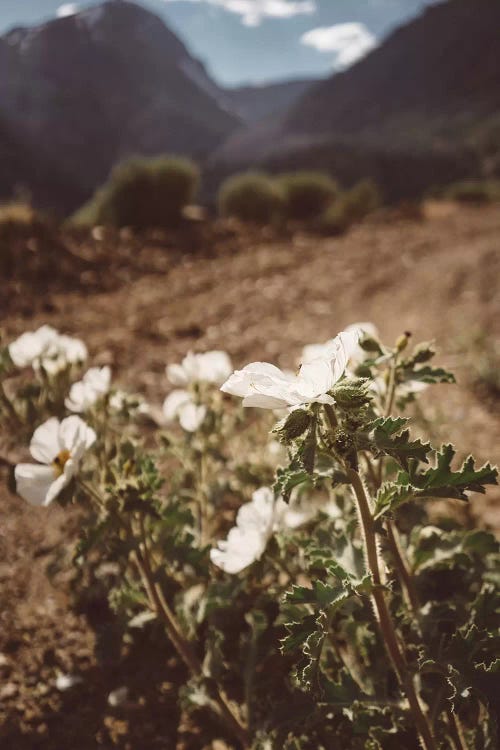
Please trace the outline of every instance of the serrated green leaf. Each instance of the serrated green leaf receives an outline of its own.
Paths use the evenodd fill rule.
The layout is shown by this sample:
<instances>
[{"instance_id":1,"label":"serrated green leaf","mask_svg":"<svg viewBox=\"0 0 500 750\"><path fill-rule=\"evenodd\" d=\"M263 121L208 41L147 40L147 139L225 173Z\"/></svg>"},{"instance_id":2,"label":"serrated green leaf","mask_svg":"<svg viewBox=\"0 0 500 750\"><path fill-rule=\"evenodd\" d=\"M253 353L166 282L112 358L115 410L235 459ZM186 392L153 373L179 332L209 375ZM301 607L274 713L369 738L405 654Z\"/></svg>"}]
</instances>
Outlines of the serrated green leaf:
<instances>
[{"instance_id":1,"label":"serrated green leaf","mask_svg":"<svg viewBox=\"0 0 500 750\"><path fill-rule=\"evenodd\" d=\"M456 382L455 376L450 372L442 368L436 368L429 366L423 366L425 367L413 368L405 368L399 371L400 374L403 378L403 382L408 381L418 381L430 384L446 383L451 384L457 383Z\"/></svg>"},{"instance_id":2,"label":"serrated green leaf","mask_svg":"<svg viewBox=\"0 0 500 750\"><path fill-rule=\"evenodd\" d=\"M321 581L314 581L312 587L299 586L294 584L291 591L285 593L284 597L284 601L289 604L312 604L321 609L328 609L340 607L353 594L346 586L338 585L332 586Z\"/></svg>"},{"instance_id":3,"label":"serrated green leaf","mask_svg":"<svg viewBox=\"0 0 500 750\"><path fill-rule=\"evenodd\" d=\"M327 678L323 673L321 676L321 682L322 702L326 703L333 706L344 706L351 707L355 701L369 700L369 696L363 692L359 686L344 667L340 672L338 682Z\"/></svg>"},{"instance_id":4,"label":"serrated green leaf","mask_svg":"<svg viewBox=\"0 0 500 750\"><path fill-rule=\"evenodd\" d=\"M452 471L451 464L456 452L451 444L443 446L441 450L437 455L436 465L418 474L416 465L410 463L408 472L400 472L395 482L387 483L382 486L377 494L375 508L375 517L378 518L387 513L392 512L409 500L427 498L447 498L468 500L467 492L476 492L484 494L486 485L497 485L498 470L488 463L476 471L474 458L470 456L466 459L459 471Z\"/></svg>"},{"instance_id":5,"label":"serrated green leaf","mask_svg":"<svg viewBox=\"0 0 500 750\"><path fill-rule=\"evenodd\" d=\"M435 355L436 351L432 342L423 342L415 346L410 357L401 362L400 366L404 369L408 369L412 367L416 364L421 364L430 361Z\"/></svg>"},{"instance_id":6,"label":"serrated green leaf","mask_svg":"<svg viewBox=\"0 0 500 750\"><path fill-rule=\"evenodd\" d=\"M376 455L387 455L393 458L402 466L406 469L408 469L410 459L414 459L426 463L428 462L427 455L431 450L431 446L427 443L423 443L420 439L414 440L410 440L410 433L408 429L402 430L403 426L407 424L408 420L402 417L390 418L379 418L371 424L373 448Z\"/></svg>"},{"instance_id":7,"label":"serrated green leaf","mask_svg":"<svg viewBox=\"0 0 500 750\"><path fill-rule=\"evenodd\" d=\"M276 495L281 495L286 502L289 501L292 490L296 487L311 480L310 476L300 463L296 461L286 468L278 468L276 475L276 479L273 488Z\"/></svg>"},{"instance_id":8,"label":"serrated green leaf","mask_svg":"<svg viewBox=\"0 0 500 750\"><path fill-rule=\"evenodd\" d=\"M486 485L492 485L497 484L498 470L488 463L478 470L475 469L475 460L471 455L465 460L460 470L455 472L451 468L451 464L456 452L451 444L443 446L437 454L436 466L420 474L413 471L408 476L411 484L422 491L429 492L431 497L443 497L467 500L466 491L484 493Z\"/></svg>"},{"instance_id":9,"label":"serrated green leaf","mask_svg":"<svg viewBox=\"0 0 500 750\"><path fill-rule=\"evenodd\" d=\"M396 482L386 482L380 488L375 498L374 518L377 519L389 513L394 513L400 506L414 498L415 488L410 485L401 485Z\"/></svg>"},{"instance_id":10,"label":"serrated green leaf","mask_svg":"<svg viewBox=\"0 0 500 750\"><path fill-rule=\"evenodd\" d=\"M316 622L316 617L312 615L306 615L302 620L285 623L285 627L288 632L286 636L280 641L280 648L283 654L295 653L302 650L303 645L311 633L315 631L317 627Z\"/></svg>"}]
</instances>

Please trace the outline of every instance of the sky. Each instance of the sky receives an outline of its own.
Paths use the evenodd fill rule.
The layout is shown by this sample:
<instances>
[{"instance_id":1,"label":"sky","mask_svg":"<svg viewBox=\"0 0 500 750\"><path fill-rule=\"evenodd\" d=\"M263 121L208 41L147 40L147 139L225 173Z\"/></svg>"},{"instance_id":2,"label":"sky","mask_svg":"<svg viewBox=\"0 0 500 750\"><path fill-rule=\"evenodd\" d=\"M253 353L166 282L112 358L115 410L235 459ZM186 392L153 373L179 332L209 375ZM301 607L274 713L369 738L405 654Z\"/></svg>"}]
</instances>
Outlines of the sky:
<instances>
[{"instance_id":1,"label":"sky","mask_svg":"<svg viewBox=\"0 0 500 750\"><path fill-rule=\"evenodd\" d=\"M140 4L156 12L187 45L191 52L206 65L208 70L220 84L229 86L297 78L325 76L337 70L345 69L376 46L392 29L409 19L435 0L135 0ZM97 0L80 0L73 2L58 0L0 0L0 34L15 26L34 25L60 15L71 14L91 5L98 4Z\"/></svg>"}]
</instances>

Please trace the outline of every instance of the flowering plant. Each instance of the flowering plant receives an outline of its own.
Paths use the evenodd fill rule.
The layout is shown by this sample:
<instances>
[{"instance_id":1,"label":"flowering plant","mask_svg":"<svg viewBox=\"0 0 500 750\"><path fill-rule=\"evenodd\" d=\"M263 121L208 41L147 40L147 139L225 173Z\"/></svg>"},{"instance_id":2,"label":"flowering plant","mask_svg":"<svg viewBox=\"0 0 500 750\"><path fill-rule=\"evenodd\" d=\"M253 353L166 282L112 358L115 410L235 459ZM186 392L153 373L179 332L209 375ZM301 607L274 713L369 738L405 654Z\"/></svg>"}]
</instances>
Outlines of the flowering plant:
<instances>
[{"instance_id":1,"label":"flowering plant","mask_svg":"<svg viewBox=\"0 0 500 750\"><path fill-rule=\"evenodd\" d=\"M268 363L256 362L234 372L224 352L187 355L181 365L168 365L167 376L174 388L161 407L140 405L113 387L109 368L78 369L84 358L61 352L61 336L46 326L13 342L0 355L0 414L6 435L25 437L29 425L35 427L29 450L38 464L19 463L13 472L18 494L33 505L76 504L81 508L81 534L73 549L82 593L98 578L99 568L112 562L114 574L105 578L104 594L116 615L116 631L124 639L159 625L184 668L175 672L182 712L190 718L196 748L222 736L231 747L250 749L441 750L494 750L496 729L491 706L498 663L498 543L488 531L461 526L456 513L441 518L433 501L465 502L497 481L497 470L489 464L479 467L470 456L460 465L450 444L435 448L411 432L410 406L429 385L453 383L453 375L432 364L435 349L427 343L411 349L408 333L388 348L370 324L356 324L324 344L306 348L298 374L290 374ZM58 367L47 366L47 352L54 352ZM31 366L31 382L19 369Z\"/></svg>"}]
</instances>

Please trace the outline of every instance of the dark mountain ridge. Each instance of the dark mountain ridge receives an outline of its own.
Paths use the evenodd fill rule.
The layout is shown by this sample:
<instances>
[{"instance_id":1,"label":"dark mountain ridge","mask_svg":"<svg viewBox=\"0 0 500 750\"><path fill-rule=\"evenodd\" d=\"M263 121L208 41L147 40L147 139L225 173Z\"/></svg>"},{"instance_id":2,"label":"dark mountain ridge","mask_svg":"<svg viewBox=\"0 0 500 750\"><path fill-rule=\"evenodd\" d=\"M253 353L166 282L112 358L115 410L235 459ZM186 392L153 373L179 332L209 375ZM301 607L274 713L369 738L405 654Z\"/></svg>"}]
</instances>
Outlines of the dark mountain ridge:
<instances>
[{"instance_id":1,"label":"dark mountain ridge","mask_svg":"<svg viewBox=\"0 0 500 750\"><path fill-rule=\"evenodd\" d=\"M210 79L202 65L190 55L183 43L152 13L126 0L109 0L101 5L84 10L76 15L54 20L35 28L13 30L0 39L0 118L27 150L40 154L40 158L69 176L75 188L69 193L41 194L35 184L27 183L36 202L65 211L78 207L106 177L112 165L131 154L150 155L167 152L203 158L240 124L238 117L231 113L223 91ZM12 183L0 176L0 196L12 192Z\"/></svg>"},{"instance_id":2,"label":"dark mountain ridge","mask_svg":"<svg viewBox=\"0 0 500 750\"><path fill-rule=\"evenodd\" d=\"M318 82L314 79L299 79L256 85L249 85L225 89L226 95L234 110L246 124L254 124L269 117L285 113L309 90Z\"/></svg>"},{"instance_id":3,"label":"dark mountain ridge","mask_svg":"<svg viewBox=\"0 0 500 750\"><path fill-rule=\"evenodd\" d=\"M337 74L307 90L284 116L278 116L256 126L236 131L211 158L209 173L212 188L227 174L250 166L278 170L304 166L328 169L347 184L369 175L379 182L390 200L414 197L435 184L443 184L481 171L482 165L475 136L490 121L500 117L500 2L496 0L450 0L430 7L420 16L391 34L386 41L347 71Z\"/></svg>"}]
</instances>

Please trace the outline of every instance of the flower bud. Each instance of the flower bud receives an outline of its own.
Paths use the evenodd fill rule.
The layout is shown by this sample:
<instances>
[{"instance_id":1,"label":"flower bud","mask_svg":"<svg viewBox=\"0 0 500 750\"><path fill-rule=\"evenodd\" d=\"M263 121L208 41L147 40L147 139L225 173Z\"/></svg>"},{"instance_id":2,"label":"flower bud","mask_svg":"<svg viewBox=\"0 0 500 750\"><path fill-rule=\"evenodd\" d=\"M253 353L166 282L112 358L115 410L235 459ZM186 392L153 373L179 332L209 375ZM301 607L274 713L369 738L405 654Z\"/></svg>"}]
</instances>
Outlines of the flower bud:
<instances>
[{"instance_id":1,"label":"flower bud","mask_svg":"<svg viewBox=\"0 0 500 750\"><path fill-rule=\"evenodd\" d=\"M408 345L411 334L410 332L406 332L396 340L396 348L397 352L402 352L407 346Z\"/></svg>"}]
</instances>

